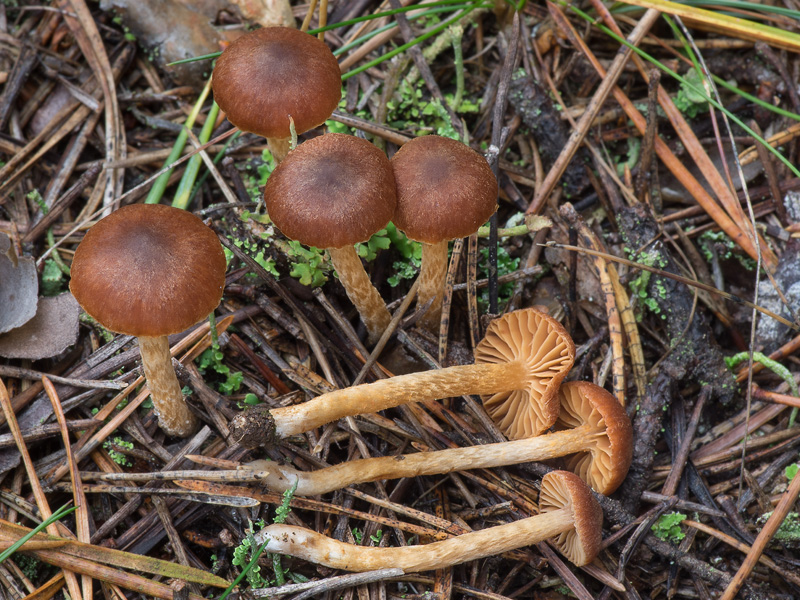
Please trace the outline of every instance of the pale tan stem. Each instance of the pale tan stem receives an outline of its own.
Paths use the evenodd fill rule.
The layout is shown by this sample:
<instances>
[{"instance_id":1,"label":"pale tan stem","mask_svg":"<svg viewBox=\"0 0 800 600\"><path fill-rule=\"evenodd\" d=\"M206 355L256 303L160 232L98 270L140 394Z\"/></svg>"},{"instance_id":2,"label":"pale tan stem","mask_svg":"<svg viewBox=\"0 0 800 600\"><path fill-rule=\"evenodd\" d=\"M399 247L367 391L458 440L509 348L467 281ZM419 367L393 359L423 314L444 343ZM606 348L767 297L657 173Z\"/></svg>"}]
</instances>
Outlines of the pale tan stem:
<instances>
[{"instance_id":1,"label":"pale tan stem","mask_svg":"<svg viewBox=\"0 0 800 600\"><path fill-rule=\"evenodd\" d=\"M278 408L271 411L275 426L275 433L278 439L306 431L347 416L373 412L394 407L414 401L432 400L467 394L485 395L524 388L528 370L520 360L506 363L468 365L397 376L371 383L333 391L301 404Z\"/></svg>"},{"instance_id":2,"label":"pale tan stem","mask_svg":"<svg viewBox=\"0 0 800 600\"><path fill-rule=\"evenodd\" d=\"M419 321L420 326L434 332L438 332L440 322L444 288L448 259L448 241L435 244L422 243L422 258L419 276L420 282L418 294L418 306L422 306L432 299L431 305Z\"/></svg>"},{"instance_id":3,"label":"pale tan stem","mask_svg":"<svg viewBox=\"0 0 800 600\"><path fill-rule=\"evenodd\" d=\"M291 138L266 138L268 148L275 161L276 165L283 161L288 154L291 148Z\"/></svg>"},{"instance_id":4,"label":"pale tan stem","mask_svg":"<svg viewBox=\"0 0 800 600\"><path fill-rule=\"evenodd\" d=\"M381 296L370 280L353 245L337 249L333 248L328 249L333 265L346 292L351 301L358 311L367 328L370 345L374 344L381 336L388 326L391 320L391 316Z\"/></svg>"},{"instance_id":5,"label":"pale tan stem","mask_svg":"<svg viewBox=\"0 0 800 600\"><path fill-rule=\"evenodd\" d=\"M190 411L184 400L181 388L172 365L169 344L167 336L159 337L138 337L144 372L160 428L170 435L184 437L194 432L197 424L197 418Z\"/></svg>"},{"instance_id":6,"label":"pale tan stem","mask_svg":"<svg viewBox=\"0 0 800 600\"><path fill-rule=\"evenodd\" d=\"M510 523L464 534L453 538L424 545L387 548L357 546L340 542L304 528L285 525L270 525L256 534L256 540L260 544L269 538L265 551L291 555L315 563L342 570L359 572L392 567L401 568L407 573L438 569L506 552L542 541L574 528L574 516L571 508L563 508Z\"/></svg>"},{"instance_id":7,"label":"pale tan stem","mask_svg":"<svg viewBox=\"0 0 800 600\"><path fill-rule=\"evenodd\" d=\"M595 430L587 424L576 428L520 440L468 447L425 452L406 455L355 460L310 472L302 471L276 463L261 463L258 470L269 472L268 477L258 481L271 491L282 492L292 488L297 481L296 495L311 496L324 494L350 485L378 480L439 474L468 469L490 468L549 459L589 450L594 443Z\"/></svg>"}]
</instances>

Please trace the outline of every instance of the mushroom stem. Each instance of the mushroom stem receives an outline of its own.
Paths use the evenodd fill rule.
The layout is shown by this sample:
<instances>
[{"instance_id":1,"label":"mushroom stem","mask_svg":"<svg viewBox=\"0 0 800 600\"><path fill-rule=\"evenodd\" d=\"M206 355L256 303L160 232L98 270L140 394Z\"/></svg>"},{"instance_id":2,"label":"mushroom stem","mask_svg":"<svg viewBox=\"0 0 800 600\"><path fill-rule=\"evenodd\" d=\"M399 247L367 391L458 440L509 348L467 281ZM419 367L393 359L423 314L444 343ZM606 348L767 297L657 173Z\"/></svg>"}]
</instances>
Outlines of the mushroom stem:
<instances>
[{"instance_id":1,"label":"mushroom stem","mask_svg":"<svg viewBox=\"0 0 800 600\"><path fill-rule=\"evenodd\" d=\"M268 148L274 159L276 165L283 161L289 153L291 146L291 137L283 138L271 138L267 137L266 139Z\"/></svg>"},{"instance_id":2,"label":"mushroom stem","mask_svg":"<svg viewBox=\"0 0 800 600\"><path fill-rule=\"evenodd\" d=\"M391 316L381 296L370 280L353 245L340 248L328 248L332 262L342 284L349 298L356 308L367 328L369 344L374 344L381 336L391 321Z\"/></svg>"},{"instance_id":3,"label":"mushroom stem","mask_svg":"<svg viewBox=\"0 0 800 600\"><path fill-rule=\"evenodd\" d=\"M270 462L259 464L259 470L270 473L265 479L258 481L271 491L282 492L292 488L297 481L296 495L305 496L321 495L350 485L378 480L439 474L462 470L498 467L559 457L591 449L594 437L601 435L591 425L583 425L576 428L520 440L461 448L457 448L403 455L355 460L309 472Z\"/></svg>"},{"instance_id":4,"label":"mushroom stem","mask_svg":"<svg viewBox=\"0 0 800 600\"><path fill-rule=\"evenodd\" d=\"M432 301L429 307L420 320L420 326L432 331L438 331L441 317L441 310L443 298L444 284L447 269L448 257L448 242L444 241L434 244L422 243L422 258L419 276L420 282L418 293L418 306L425 305L428 301Z\"/></svg>"},{"instance_id":5,"label":"mushroom stem","mask_svg":"<svg viewBox=\"0 0 800 600\"><path fill-rule=\"evenodd\" d=\"M515 390L526 387L526 367L521 359L504 363L457 366L436 370L397 376L387 379L330 392L304 403L275 409L270 412L275 426L275 436L279 439L309 430L347 416L373 412L398 406L409 402L439 399L466 394L483 395Z\"/></svg>"},{"instance_id":6,"label":"mushroom stem","mask_svg":"<svg viewBox=\"0 0 800 600\"><path fill-rule=\"evenodd\" d=\"M148 387L151 393L154 409L158 417L159 425L167 434L182 437L190 435L196 428L197 420L186 404L179 383L172 365L169 344L167 336L152 337L138 336L143 367Z\"/></svg>"},{"instance_id":7,"label":"mushroom stem","mask_svg":"<svg viewBox=\"0 0 800 600\"><path fill-rule=\"evenodd\" d=\"M254 535L259 544L268 539L265 551L290 555L332 568L359 572L391 567L401 568L407 573L438 569L506 552L551 538L574 528L574 514L570 506L517 521L472 532L448 539L424 545L388 548L357 546L340 542L304 528L284 525L270 525Z\"/></svg>"}]
</instances>

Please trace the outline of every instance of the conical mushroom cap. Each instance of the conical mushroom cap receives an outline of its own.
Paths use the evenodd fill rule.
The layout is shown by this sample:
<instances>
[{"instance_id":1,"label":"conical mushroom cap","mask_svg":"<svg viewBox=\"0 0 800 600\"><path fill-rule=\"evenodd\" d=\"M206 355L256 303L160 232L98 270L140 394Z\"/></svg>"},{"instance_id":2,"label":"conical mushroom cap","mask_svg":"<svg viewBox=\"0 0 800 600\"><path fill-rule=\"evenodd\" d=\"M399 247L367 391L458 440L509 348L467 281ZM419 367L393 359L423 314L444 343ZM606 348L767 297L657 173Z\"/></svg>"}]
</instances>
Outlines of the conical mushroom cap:
<instances>
[{"instance_id":1,"label":"conical mushroom cap","mask_svg":"<svg viewBox=\"0 0 800 600\"><path fill-rule=\"evenodd\" d=\"M613 493L626 477L632 458L632 425L624 409L613 395L601 387L589 382L567 382L562 384L559 390L561 409L556 425L556 429L572 429L588 424L597 432L591 435L592 450L573 455L565 459L565 467L577 474L596 491L605 495Z\"/></svg>"},{"instance_id":2,"label":"conical mushroom cap","mask_svg":"<svg viewBox=\"0 0 800 600\"><path fill-rule=\"evenodd\" d=\"M283 234L306 245L322 248L341 248L366 241L375 233L387 225L392 216L396 202L395 182L389 160L381 150L366 140L343 134L330 133L304 142L291 151L270 176L264 189L264 200L270 217Z\"/></svg>"},{"instance_id":3,"label":"conical mushroom cap","mask_svg":"<svg viewBox=\"0 0 800 600\"><path fill-rule=\"evenodd\" d=\"M561 553L577 566L583 566L593 561L601 547L603 514L601 507L586 484L574 473L563 471L552 471L544 476L542 480L539 503L540 514L567 508L572 511L574 519L574 528L560 534L551 540Z\"/></svg>"},{"instance_id":4,"label":"conical mushroom cap","mask_svg":"<svg viewBox=\"0 0 800 600\"><path fill-rule=\"evenodd\" d=\"M70 290L84 310L109 330L129 335L155 337L181 332L209 315L220 302L225 282L226 261L218 236L196 216L184 210L162 205L135 204L121 208L102 219L89 230L75 252L71 268Z\"/></svg>"},{"instance_id":5,"label":"conical mushroom cap","mask_svg":"<svg viewBox=\"0 0 800 600\"><path fill-rule=\"evenodd\" d=\"M541 434L554 425L559 413L558 387L572 366L575 355L574 343L565 329L552 317L536 309L530 308L509 313L491 323L484 338L475 348L475 363L499 363L521 361L525 364L528 375L526 388L484 396L483 403L488 414L509 439L520 439Z\"/></svg>"},{"instance_id":6,"label":"conical mushroom cap","mask_svg":"<svg viewBox=\"0 0 800 600\"><path fill-rule=\"evenodd\" d=\"M282 27L267 27L246 34L232 42L217 60L213 73L212 86L215 99L230 121L240 129L270 138L287 138L291 136L289 116L293 119L296 133L302 133L320 125L329 118L341 99L341 72L337 61L328 46L313 36L292 28Z\"/></svg>"}]
</instances>

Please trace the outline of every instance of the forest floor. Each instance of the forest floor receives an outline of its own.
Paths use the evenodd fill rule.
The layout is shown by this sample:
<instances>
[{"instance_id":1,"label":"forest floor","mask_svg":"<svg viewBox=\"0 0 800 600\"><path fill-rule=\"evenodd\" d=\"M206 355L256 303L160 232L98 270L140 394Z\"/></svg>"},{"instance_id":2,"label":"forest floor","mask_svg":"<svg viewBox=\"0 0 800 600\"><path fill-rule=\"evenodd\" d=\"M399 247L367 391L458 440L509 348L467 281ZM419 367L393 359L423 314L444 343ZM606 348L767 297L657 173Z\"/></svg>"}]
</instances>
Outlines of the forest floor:
<instances>
[{"instance_id":1,"label":"forest floor","mask_svg":"<svg viewBox=\"0 0 800 600\"><path fill-rule=\"evenodd\" d=\"M298 136L300 145L328 130L366 138L390 157L408 140L431 133L462 140L487 158L499 181L499 210L476 234L452 243L442 319L432 333L412 301L422 249L391 224L357 247L372 281L396 318L376 348L334 273L328 253L286 239L265 214L261 192L276 164L262 136L235 131L209 94L212 58L176 65L171 61L212 54L259 25L301 25L309 4L207 0L57 0L47 3L0 2L0 357L0 551L62 507L79 507L54 521L22 551L0 560L0 588L5 598L104 597L217 598L254 562L227 597L480 599L633 598L800 598L800 545L798 385L800 370L800 175L798 161L799 3L692 3L671 16L628 4L525 2L518 12L503 2L424 2L416 11L387 13L398 2L330 1L324 39L342 65L343 100L326 125ZM352 545L385 548L429 544L536 515L542 476L559 464L548 461L363 483L309 497L273 489L258 477L266 459L307 472L364 458L482 445L505 440L474 394L414 403L341 420L270 444L245 446L235 419L246 411L295 405L334 390L406 373L473 364L474 349L495 317L534 305L560 322L575 342L575 362L565 381L590 381L606 389L624 405L633 426L632 466L618 491L596 497L604 513L603 546L593 563L577 569L545 542L445 568L414 573L380 570L354 575L295 557L258 554L259 530L275 521L308 528ZM70 265L84 235L102 216L134 202L172 204L200 216L221 239L228 261L223 298L212 319L169 339L188 404L201 425L184 439L162 433L144 382L136 338L110 332L82 311L69 293ZM638 56L612 35L613 30L645 53ZM319 28L318 12L311 13L308 28ZM114 286L132 277L118 272Z\"/></svg>"}]
</instances>

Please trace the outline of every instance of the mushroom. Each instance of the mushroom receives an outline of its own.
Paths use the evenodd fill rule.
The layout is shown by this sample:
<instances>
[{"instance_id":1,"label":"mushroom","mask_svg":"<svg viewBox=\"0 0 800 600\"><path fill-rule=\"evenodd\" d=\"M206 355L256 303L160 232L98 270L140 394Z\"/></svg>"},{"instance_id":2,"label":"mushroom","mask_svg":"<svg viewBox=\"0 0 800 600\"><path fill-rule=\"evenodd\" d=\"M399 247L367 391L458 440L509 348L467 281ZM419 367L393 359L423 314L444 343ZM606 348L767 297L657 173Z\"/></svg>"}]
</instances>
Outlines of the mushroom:
<instances>
[{"instance_id":1,"label":"mushroom","mask_svg":"<svg viewBox=\"0 0 800 600\"><path fill-rule=\"evenodd\" d=\"M632 460L633 445L631 420L617 399L603 388L590 382L567 382L562 385L559 391L561 409L553 436L560 436L560 444L571 449L558 455L575 454L566 459L565 466L571 471L576 473L598 493L609 495L617 489L626 476Z\"/></svg>"},{"instance_id":2,"label":"mushroom","mask_svg":"<svg viewBox=\"0 0 800 600\"><path fill-rule=\"evenodd\" d=\"M486 160L468 146L453 139L432 135L415 138L403 145L391 159L397 186L397 208L392 222L411 239L422 243L422 260L419 277L418 305L422 306L431 301L431 305L420 320L420 325L431 330L438 330L447 264L449 241L471 235L488 220L497 208L497 181Z\"/></svg>"},{"instance_id":3,"label":"mushroom","mask_svg":"<svg viewBox=\"0 0 800 600\"><path fill-rule=\"evenodd\" d=\"M246 34L233 41L218 58L213 72L212 85L215 100L232 124L240 129L266 137L270 150L278 163L288 154L293 120L296 135L321 125L329 118L341 99L341 74L339 64L328 46L315 37L296 29L284 27L266 27Z\"/></svg>"},{"instance_id":4,"label":"mushroom","mask_svg":"<svg viewBox=\"0 0 800 600\"><path fill-rule=\"evenodd\" d=\"M197 421L186 405L172 365L167 336L184 330L209 315L220 302L225 280L226 260L216 234L197 217L189 212L168 206L135 204L121 208L102 219L89 230L75 252L71 268L70 290L85 311L110 331L138 337L144 371L161 428L169 434L183 437L192 433Z\"/></svg>"},{"instance_id":5,"label":"mushroom","mask_svg":"<svg viewBox=\"0 0 800 600\"><path fill-rule=\"evenodd\" d=\"M602 510L586 484L572 472L552 471L542 478L538 515L424 545L386 548L357 546L340 542L305 528L280 524L269 525L254 535L258 545L266 543L265 551L293 556L332 568L359 572L391 567L401 568L406 573L438 569L506 552L549 539L564 556L577 566L583 566L593 561L600 548L602 540Z\"/></svg>"},{"instance_id":6,"label":"mushroom","mask_svg":"<svg viewBox=\"0 0 800 600\"><path fill-rule=\"evenodd\" d=\"M549 434L513 441L405 455L354 460L311 472L302 471L273 462L258 461L258 468L265 476L258 480L272 491L284 492L296 485L295 494L305 496L321 495L353 484L385 479L447 473L460 470L496 467L549 459L580 453L569 459L569 469L575 472L597 492L606 495L613 493L625 478L632 458L632 429L629 418L615 397L602 388L588 382L563 383L559 391L562 410L555 427L562 425L567 428Z\"/></svg>"},{"instance_id":7,"label":"mushroom","mask_svg":"<svg viewBox=\"0 0 800 600\"><path fill-rule=\"evenodd\" d=\"M355 243L364 242L387 225L395 209L396 195L391 165L384 153L368 141L349 135L330 133L307 141L295 149L270 175L264 190L264 200L270 217L283 234L306 245L328 250L334 267L348 295L366 325L371 343L377 341L390 322L391 316L382 298L371 282L354 247Z\"/></svg>"},{"instance_id":8,"label":"mushroom","mask_svg":"<svg viewBox=\"0 0 800 600\"><path fill-rule=\"evenodd\" d=\"M230 424L235 439L246 446L254 447L309 430L346 416L378 411L414 401L431 400L466 394L485 394L484 404L505 434L514 439L538 435L552 426L559 415L558 387L573 364L575 349L569 334L555 319L533 308L511 312L493 321L475 351L475 364L402 375L327 393L302 404L268 410L257 407L239 415Z\"/></svg>"}]
</instances>

